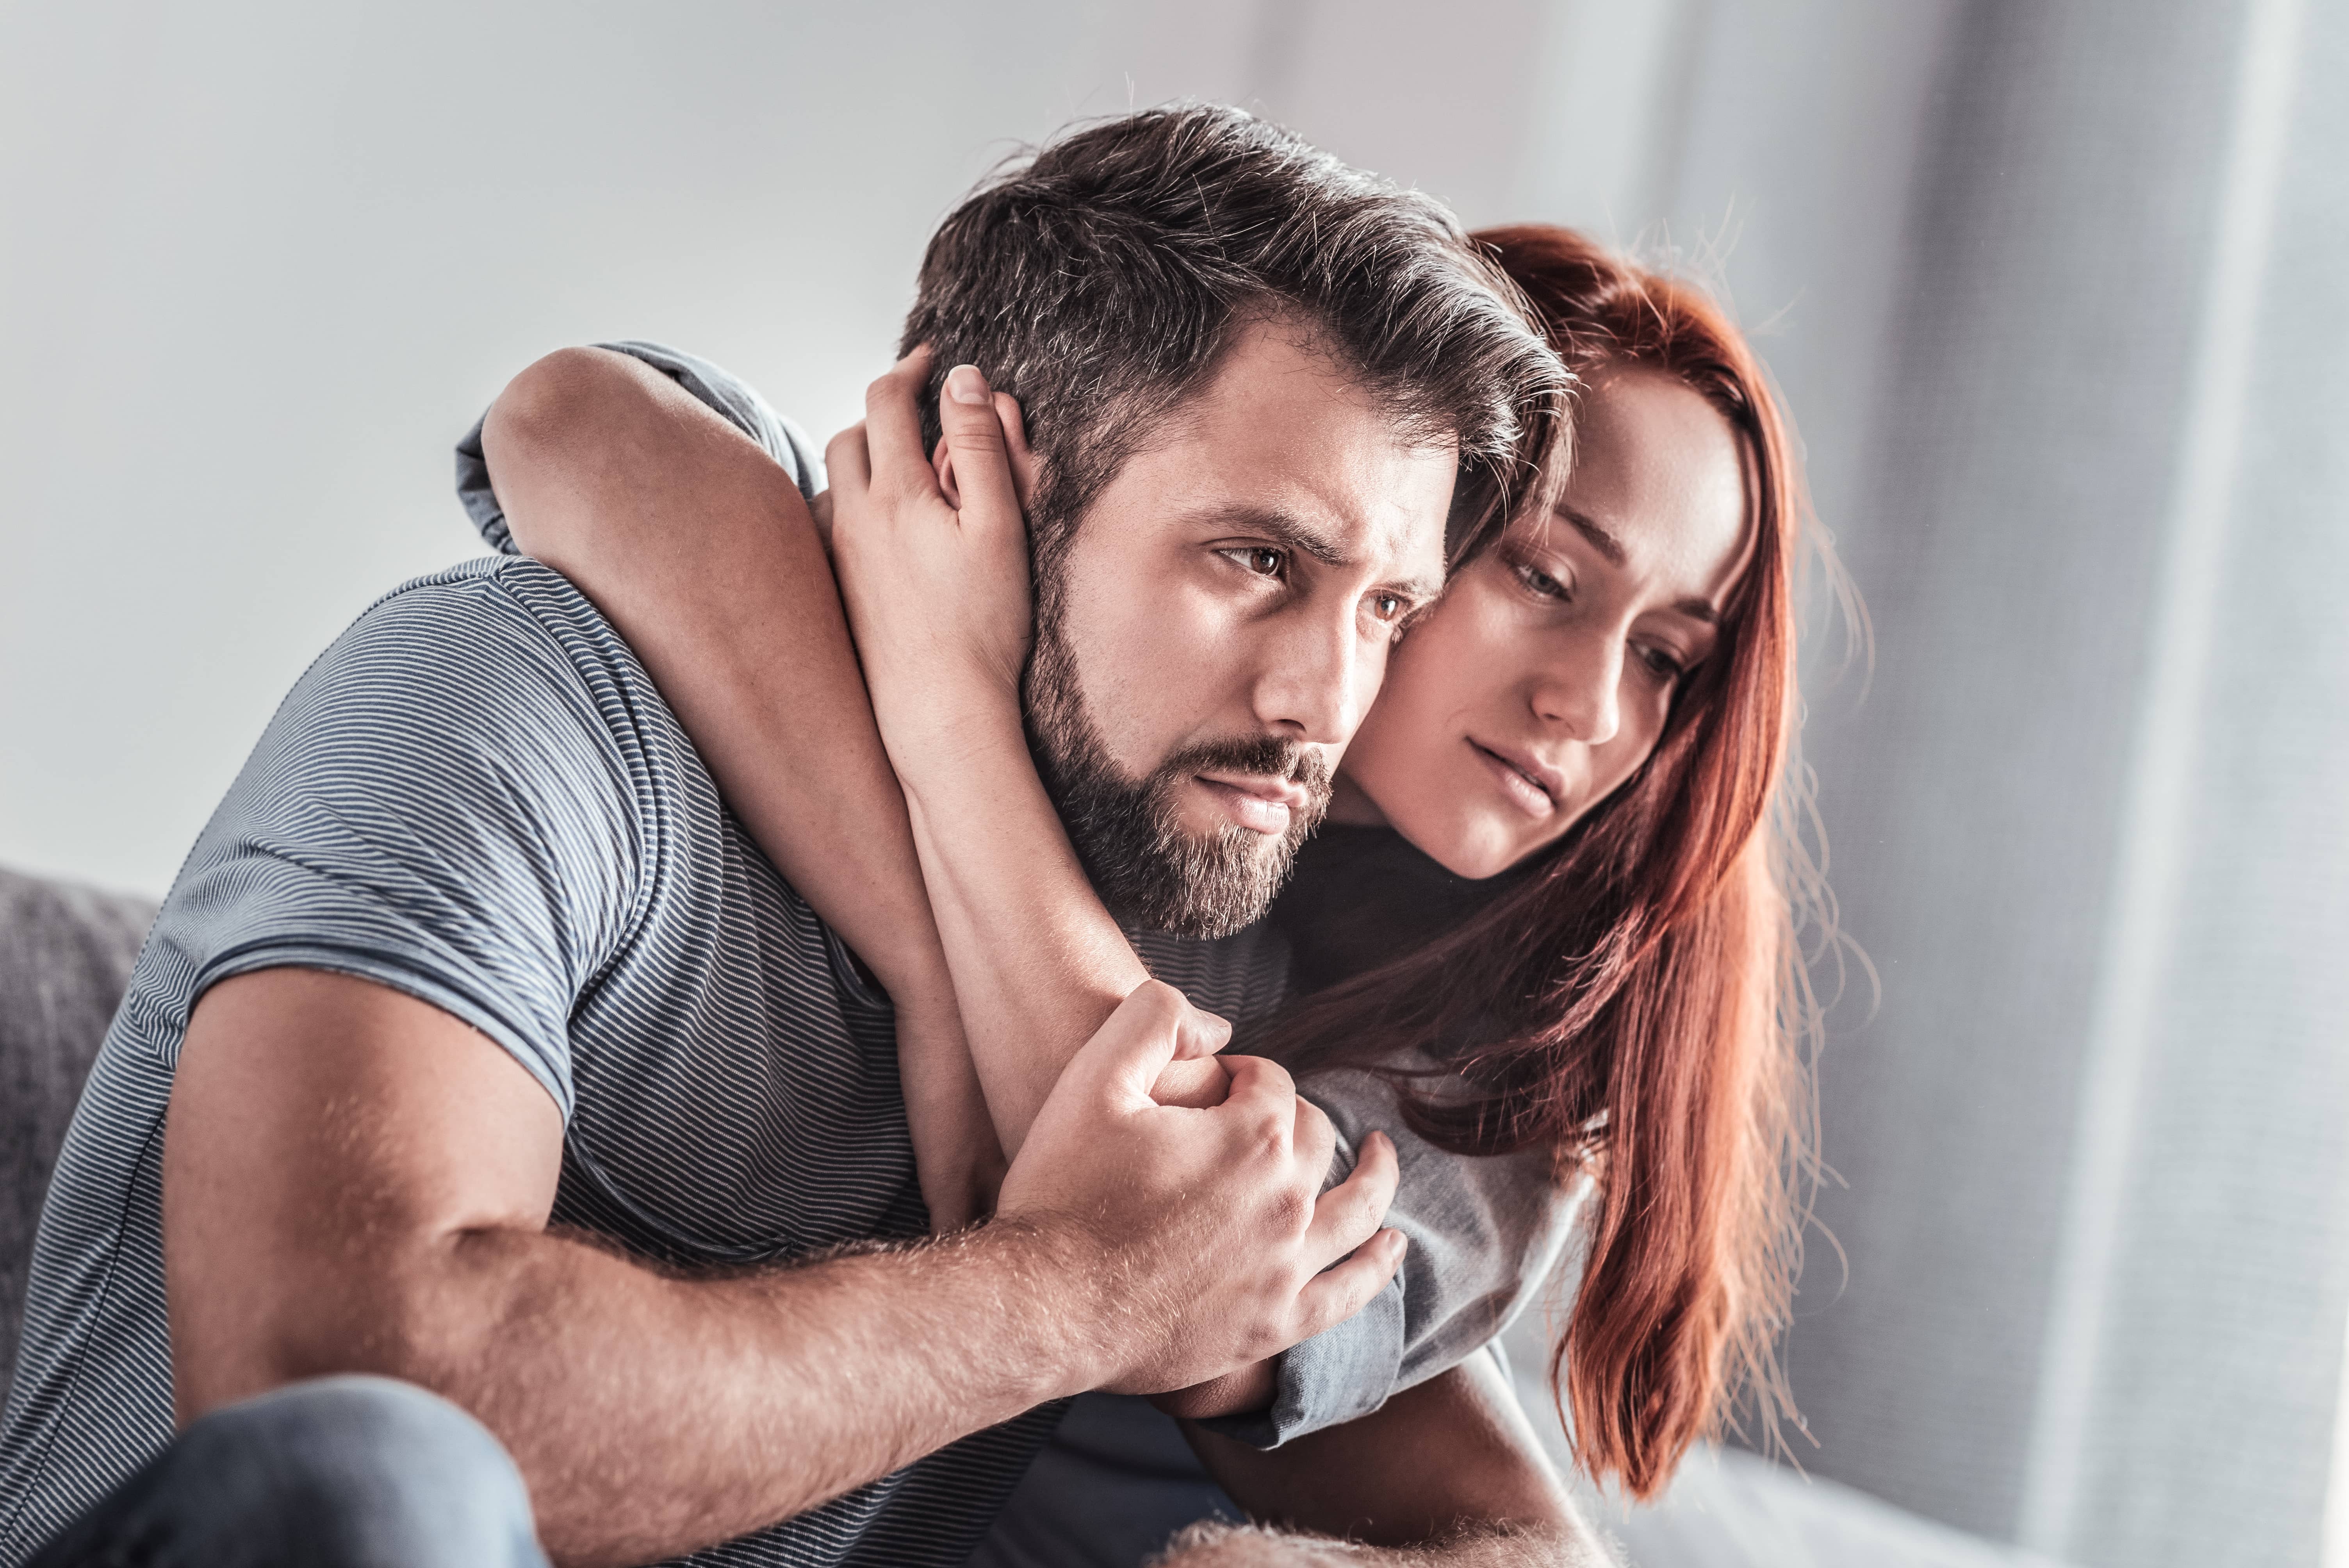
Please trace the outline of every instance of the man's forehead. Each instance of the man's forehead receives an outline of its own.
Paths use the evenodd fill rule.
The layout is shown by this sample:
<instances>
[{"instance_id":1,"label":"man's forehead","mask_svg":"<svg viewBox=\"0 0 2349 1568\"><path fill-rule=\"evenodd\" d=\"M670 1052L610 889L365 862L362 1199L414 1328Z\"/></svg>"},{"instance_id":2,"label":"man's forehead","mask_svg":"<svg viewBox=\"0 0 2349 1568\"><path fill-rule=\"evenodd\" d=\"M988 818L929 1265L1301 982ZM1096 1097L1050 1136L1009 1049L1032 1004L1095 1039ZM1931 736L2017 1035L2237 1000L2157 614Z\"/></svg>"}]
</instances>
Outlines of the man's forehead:
<instances>
[{"instance_id":1,"label":"man's forehead","mask_svg":"<svg viewBox=\"0 0 2349 1568\"><path fill-rule=\"evenodd\" d=\"M1195 535L1202 531L1276 537L1329 567L1371 567L1379 575L1399 573L1441 580L1445 529L1457 463L1454 443L1432 444L1327 349L1317 335L1283 317L1242 328L1208 381L1167 415L1127 455L1109 490L1146 489L1161 521Z\"/></svg>"}]
</instances>

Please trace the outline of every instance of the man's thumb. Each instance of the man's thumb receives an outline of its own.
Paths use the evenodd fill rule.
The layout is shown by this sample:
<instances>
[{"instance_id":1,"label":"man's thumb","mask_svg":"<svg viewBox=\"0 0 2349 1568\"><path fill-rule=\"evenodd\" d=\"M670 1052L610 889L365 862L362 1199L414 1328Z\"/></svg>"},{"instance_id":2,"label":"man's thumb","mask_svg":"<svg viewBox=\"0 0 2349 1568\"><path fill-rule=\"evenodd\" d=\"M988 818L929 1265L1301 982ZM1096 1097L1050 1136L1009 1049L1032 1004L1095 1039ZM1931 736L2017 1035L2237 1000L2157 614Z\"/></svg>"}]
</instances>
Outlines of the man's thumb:
<instances>
[{"instance_id":1,"label":"man's thumb","mask_svg":"<svg viewBox=\"0 0 2349 1568\"><path fill-rule=\"evenodd\" d=\"M1182 1041L1181 1024L1189 1006L1178 990L1157 980L1148 980L1136 986L1071 1059L1063 1075L1063 1083L1092 1097L1104 1098L1119 1106L1154 1104L1149 1090L1165 1067L1174 1058Z\"/></svg>"}]
</instances>

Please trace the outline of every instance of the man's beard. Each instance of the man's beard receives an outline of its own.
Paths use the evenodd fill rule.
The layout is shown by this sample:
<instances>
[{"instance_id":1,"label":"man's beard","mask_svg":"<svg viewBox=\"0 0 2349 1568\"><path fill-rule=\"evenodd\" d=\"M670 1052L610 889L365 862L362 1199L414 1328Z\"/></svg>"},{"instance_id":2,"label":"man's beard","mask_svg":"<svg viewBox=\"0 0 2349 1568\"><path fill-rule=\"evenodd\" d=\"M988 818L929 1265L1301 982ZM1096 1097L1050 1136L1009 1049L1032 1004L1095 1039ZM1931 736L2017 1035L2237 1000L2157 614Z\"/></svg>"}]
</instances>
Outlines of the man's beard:
<instances>
[{"instance_id":1,"label":"man's beard","mask_svg":"<svg viewBox=\"0 0 2349 1568\"><path fill-rule=\"evenodd\" d=\"M1025 705L1030 749L1087 874L1113 916L1137 928L1208 938L1228 935L1262 916L1288 875L1297 850L1319 822L1330 798L1330 769L1319 751L1269 736L1203 743L1174 753L1140 780L1121 774L1084 704L1072 655L1060 631L1057 614L1040 618ZM1278 777L1301 785L1311 797L1307 807L1291 810L1288 829L1276 839L1227 822L1203 839L1184 830L1177 803L1183 784L1203 771Z\"/></svg>"}]
</instances>

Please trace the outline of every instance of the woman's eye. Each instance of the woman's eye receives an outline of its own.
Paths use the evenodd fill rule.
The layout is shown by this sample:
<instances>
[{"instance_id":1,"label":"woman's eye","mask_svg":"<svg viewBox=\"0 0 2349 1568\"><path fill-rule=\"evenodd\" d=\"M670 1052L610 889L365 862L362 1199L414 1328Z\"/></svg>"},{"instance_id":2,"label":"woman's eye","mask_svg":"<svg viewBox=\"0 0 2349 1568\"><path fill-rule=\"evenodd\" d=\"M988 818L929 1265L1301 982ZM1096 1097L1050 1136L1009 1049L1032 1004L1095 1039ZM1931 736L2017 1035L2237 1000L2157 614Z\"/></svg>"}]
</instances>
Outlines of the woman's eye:
<instances>
[{"instance_id":1,"label":"woman's eye","mask_svg":"<svg viewBox=\"0 0 2349 1568\"><path fill-rule=\"evenodd\" d=\"M1640 657L1655 676L1669 683L1677 681L1684 676L1687 668L1680 659L1665 649L1654 647L1640 650Z\"/></svg>"},{"instance_id":2,"label":"woman's eye","mask_svg":"<svg viewBox=\"0 0 2349 1568\"><path fill-rule=\"evenodd\" d=\"M1564 601L1571 596L1565 585L1551 574L1530 563L1519 562L1513 568L1522 584L1529 591L1539 596Z\"/></svg>"}]
</instances>

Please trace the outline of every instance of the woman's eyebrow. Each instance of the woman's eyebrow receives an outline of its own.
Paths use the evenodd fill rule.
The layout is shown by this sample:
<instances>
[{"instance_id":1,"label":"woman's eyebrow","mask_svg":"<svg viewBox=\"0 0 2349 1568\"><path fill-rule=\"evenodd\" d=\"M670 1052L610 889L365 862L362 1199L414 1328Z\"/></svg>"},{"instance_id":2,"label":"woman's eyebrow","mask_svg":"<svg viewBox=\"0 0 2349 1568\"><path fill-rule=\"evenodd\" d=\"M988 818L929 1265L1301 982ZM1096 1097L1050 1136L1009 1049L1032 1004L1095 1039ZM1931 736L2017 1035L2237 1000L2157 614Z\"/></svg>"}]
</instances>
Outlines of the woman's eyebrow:
<instances>
[{"instance_id":1,"label":"woman's eyebrow","mask_svg":"<svg viewBox=\"0 0 2349 1568\"><path fill-rule=\"evenodd\" d=\"M1556 514L1576 528L1602 556L1612 564L1620 567L1626 563L1627 553L1619 541L1591 519L1561 504L1553 509ZM1671 606L1676 612L1710 625L1719 625L1720 610L1709 601L1700 598L1688 598Z\"/></svg>"},{"instance_id":2,"label":"woman's eyebrow","mask_svg":"<svg viewBox=\"0 0 2349 1568\"><path fill-rule=\"evenodd\" d=\"M1561 504L1554 508L1555 514L1575 527L1610 564L1620 567L1626 563L1627 554L1619 541L1591 519Z\"/></svg>"}]
</instances>

